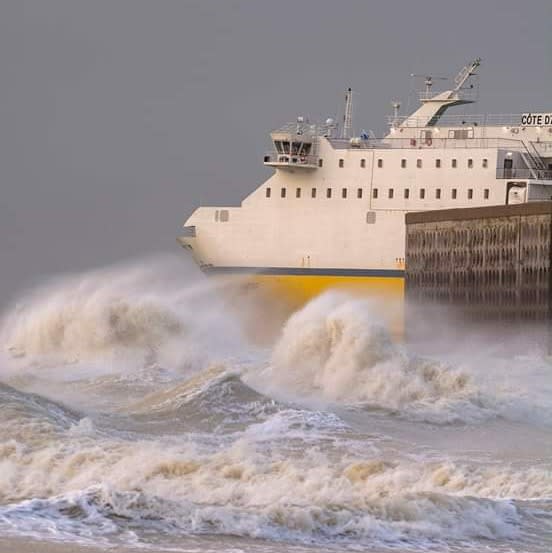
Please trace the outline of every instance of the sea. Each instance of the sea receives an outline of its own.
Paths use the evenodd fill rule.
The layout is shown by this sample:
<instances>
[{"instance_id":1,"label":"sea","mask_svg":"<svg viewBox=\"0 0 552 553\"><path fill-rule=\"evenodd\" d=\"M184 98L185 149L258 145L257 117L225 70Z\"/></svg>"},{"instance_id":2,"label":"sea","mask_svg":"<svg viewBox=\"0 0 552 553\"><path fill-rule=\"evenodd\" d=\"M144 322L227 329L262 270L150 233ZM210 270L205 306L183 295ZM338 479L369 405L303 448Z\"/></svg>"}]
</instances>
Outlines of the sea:
<instances>
[{"instance_id":1,"label":"sea","mask_svg":"<svg viewBox=\"0 0 552 553\"><path fill-rule=\"evenodd\" d=\"M0 322L0 551L21 552L117 551L134 552L276 552L394 551L552 552L552 361L546 349L527 341L512 349L499 333L459 339L452 328L448 347L410 344L390 335L369 300L331 290L290 314L270 307L243 278L215 280L198 275L179 257L160 255L77 274L53 276L11 298Z\"/></svg>"}]
</instances>

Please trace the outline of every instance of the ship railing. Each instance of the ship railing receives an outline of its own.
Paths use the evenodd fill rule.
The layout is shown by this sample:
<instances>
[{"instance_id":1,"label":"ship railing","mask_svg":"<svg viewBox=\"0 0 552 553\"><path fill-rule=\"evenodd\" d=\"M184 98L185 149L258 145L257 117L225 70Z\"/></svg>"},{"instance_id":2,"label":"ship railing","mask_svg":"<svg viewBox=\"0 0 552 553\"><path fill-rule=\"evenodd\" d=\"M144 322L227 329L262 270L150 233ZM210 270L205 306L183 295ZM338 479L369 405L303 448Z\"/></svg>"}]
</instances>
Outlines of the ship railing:
<instances>
[{"instance_id":1,"label":"ship railing","mask_svg":"<svg viewBox=\"0 0 552 553\"><path fill-rule=\"evenodd\" d=\"M521 127L526 126L521 123L523 114L481 114L465 115L457 114L445 115L439 118L439 127L461 127L492 126ZM417 128L426 127L430 118L426 117L398 116L388 116L388 124L393 127L408 127Z\"/></svg>"},{"instance_id":2,"label":"ship railing","mask_svg":"<svg viewBox=\"0 0 552 553\"><path fill-rule=\"evenodd\" d=\"M441 116L438 120L438 125L432 125L430 129L438 129L442 127L461 127L465 128L476 127L504 127L508 130L513 127L528 127L522 123L522 113L513 114L450 114ZM337 136L338 129L336 123L327 124L311 123L307 120L302 122L289 122L272 132L315 137L328 137ZM390 127L423 128L427 127L431 117L415 117L406 115L401 116L389 115L387 120Z\"/></svg>"},{"instance_id":3,"label":"ship railing","mask_svg":"<svg viewBox=\"0 0 552 553\"><path fill-rule=\"evenodd\" d=\"M282 153L272 149L271 151L265 152L263 160L264 164L270 166L293 166L310 168L318 166L318 156L313 154L305 155L298 153L299 154Z\"/></svg>"},{"instance_id":4,"label":"ship railing","mask_svg":"<svg viewBox=\"0 0 552 553\"><path fill-rule=\"evenodd\" d=\"M362 150L379 149L413 149L420 150L443 149L507 149L513 151L526 151L526 148L522 140L510 138L467 138L463 139L455 138L437 138L435 137L422 139L402 137L387 137L383 138L371 138L364 140L360 140L353 142L349 139L328 139L334 149L358 149Z\"/></svg>"},{"instance_id":5,"label":"ship railing","mask_svg":"<svg viewBox=\"0 0 552 553\"><path fill-rule=\"evenodd\" d=\"M444 93L449 92L451 99L456 97L457 98L464 101L473 102L477 101L478 97L478 93L477 89L461 89L456 92L448 90L434 91L435 90L426 91L428 90L423 90L418 93L418 96L421 101L425 101L430 100Z\"/></svg>"},{"instance_id":6,"label":"ship railing","mask_svg":"<svg viewBox=\"0 0 552 553\"><path fill-rule=\"evenodd\" d=\"M552 181L552 170L544 169L524 168L497 168L496 173L496 179L520 179L543 180L548 180Z\"/></svg>"},{"instance_id":7,"label":"ship railing","mask_svg":"<svg viewBox=\"0 0 552 553\"><path fill-rule=\"evenodd\" d=\"M293 122L287 123L271 132L310 137L328 136L335 127L335 126L317 124L313 124L307 121L302 122Z\"/></svg>"},{"instance_id":8,"label":"ship railing","mask_svg":"<svg viewBox=\"0 0 552 553\"><path fill-rule=\"evenodd\" d=\"M531 141L530 143L535 152L541 157L548 158L552 157L552 141Z\"/></svg>"}]
</instances>

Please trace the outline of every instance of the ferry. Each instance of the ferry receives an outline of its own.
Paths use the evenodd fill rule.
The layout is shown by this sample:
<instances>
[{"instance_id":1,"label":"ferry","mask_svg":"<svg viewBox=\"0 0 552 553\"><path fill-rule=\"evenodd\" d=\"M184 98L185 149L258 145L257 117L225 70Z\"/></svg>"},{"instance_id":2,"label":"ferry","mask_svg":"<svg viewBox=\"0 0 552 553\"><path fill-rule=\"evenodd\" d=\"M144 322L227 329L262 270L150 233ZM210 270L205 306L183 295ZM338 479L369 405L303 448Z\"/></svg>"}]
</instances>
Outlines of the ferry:
<instances>
[{"instance_id":1,"label":"ferry","mask_svg":"<svg viewBox=\"0 0 552 553\"><path fill-rule=\"evenodd\" d=\"M478 58L464 67L456 76L450 90L433 91L435 77L425 76L425 89L420 92L418 109L409 115L401 116L399 102L393 102L393 113L388 119L388 132L380 139L371 132L353 133L352 117L353 107L351 88L346 90L344 116L338 125L332 117L321 123L312 123L302 116L271 133L272 150L266 153L263 162L275 172L236 207L226 206L198 207L185 223L179 241L207 275L245 274L247 281L295 307L330 288L345 289L377 299L391 327L400 326L404 286L405 258L405 213L416 211L509 204L552 199L552 113L528 112L515 115L470 115L449 113L450 108L474 103L477 99L477 72L482 61Z\"/></svg>"}]
</instances>

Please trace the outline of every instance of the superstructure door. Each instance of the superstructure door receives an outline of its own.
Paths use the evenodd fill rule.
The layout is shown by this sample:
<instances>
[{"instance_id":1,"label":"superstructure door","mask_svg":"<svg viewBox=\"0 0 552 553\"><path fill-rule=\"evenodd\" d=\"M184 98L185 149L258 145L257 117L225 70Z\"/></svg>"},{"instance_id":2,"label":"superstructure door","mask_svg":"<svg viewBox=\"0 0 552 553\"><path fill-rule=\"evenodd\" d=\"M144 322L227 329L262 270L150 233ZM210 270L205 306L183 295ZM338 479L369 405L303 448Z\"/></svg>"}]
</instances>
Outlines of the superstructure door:
<instances>
[{"instance_id":1,"label":"superstructure door","mask_svg":"<svg viewBox=\"0 0 552 553\"><path fill-rule=\"evenodd\" d=\"M503 163L504 173L504 178L513 178L513 159L508 157L506 158L505 158Z\"/></svg>"}]
</instances>

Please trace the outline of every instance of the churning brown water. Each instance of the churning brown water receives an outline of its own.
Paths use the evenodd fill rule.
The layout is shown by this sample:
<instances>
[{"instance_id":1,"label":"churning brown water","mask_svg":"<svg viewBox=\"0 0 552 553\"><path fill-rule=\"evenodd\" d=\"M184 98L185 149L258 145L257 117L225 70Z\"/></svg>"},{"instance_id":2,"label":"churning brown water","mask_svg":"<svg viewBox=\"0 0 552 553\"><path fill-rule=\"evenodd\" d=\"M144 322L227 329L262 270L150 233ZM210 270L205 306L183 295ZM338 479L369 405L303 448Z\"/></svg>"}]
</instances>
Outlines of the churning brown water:
<instances>
[{"instance_id":1,"label":"churning brown water","mask_svg":"<svg viewBox=\"0 0 552 553\"><path fill-rule=\"evenodd\" d=\"M3 317L0 341L0 549L30 551L29 539L45 542L44 551L72 551L79 547L192 551L423 550L552 551L552 366L545 356L529 348L513 358L502 357L500 344L468 347L439 358L418 358L410 349L393 343L365 301L330 291L287 319L272 345L260 347L243 335L236 311L236 293L227 294L238 283L187 282L180 265L171 259L157 258L130 266L121 266L54 280L45 287L23 295Z\"/></svg>"}]
</instances>

